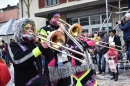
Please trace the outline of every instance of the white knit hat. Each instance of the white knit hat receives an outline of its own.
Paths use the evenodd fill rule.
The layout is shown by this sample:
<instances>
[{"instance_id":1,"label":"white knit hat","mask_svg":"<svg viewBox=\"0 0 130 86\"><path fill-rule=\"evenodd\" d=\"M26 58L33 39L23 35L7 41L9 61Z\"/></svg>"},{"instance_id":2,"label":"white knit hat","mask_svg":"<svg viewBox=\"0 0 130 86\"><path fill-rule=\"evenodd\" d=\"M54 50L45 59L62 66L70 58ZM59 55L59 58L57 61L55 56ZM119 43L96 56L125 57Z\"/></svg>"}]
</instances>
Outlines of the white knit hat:
<instances>
[{"instance_id":1,"label":"white knit hat","mask_svg":"<svg viewBox=\"0 0 130 86\"><path fill-rule=\"evenodd\" d=\"M126 17L130 18L130 13L126 13L125 16Z\"/></svg>"},{"instance_id":2,"label":"white knit hat","mask_svg":"<svg viewBox=\"0 0 130 86\"><path fill-rule=\"evenodd\" d=\"M109 46L113 46L114 47L115 46L115 42L111 42L110 41Z\"/></svg>"}]
</instances>

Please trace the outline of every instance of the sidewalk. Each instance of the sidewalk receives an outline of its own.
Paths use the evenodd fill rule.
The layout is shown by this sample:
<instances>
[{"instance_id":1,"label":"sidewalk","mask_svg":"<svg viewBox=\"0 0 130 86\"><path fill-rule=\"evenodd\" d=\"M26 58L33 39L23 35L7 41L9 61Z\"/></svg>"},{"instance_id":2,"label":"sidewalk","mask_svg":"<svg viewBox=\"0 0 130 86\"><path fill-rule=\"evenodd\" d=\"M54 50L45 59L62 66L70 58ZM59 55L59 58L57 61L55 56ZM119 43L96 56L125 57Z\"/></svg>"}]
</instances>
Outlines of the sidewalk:
<instances>
[{"instance_id":1,"label":"sidewalk","mask_svg":"<svg viewBox=\"0 0 130 86\"><path fill-rule=\"evenodd\" d=\"M96 76L98 76L97 82L98 81L99 86L130 86L130 71L126 69L125 75L123 75L123 69L119 69L119 72L118 81L110 80L111 77L113 77L109 74L105 74L104 76L100 74Z\"/></svg>"}]
</instances>

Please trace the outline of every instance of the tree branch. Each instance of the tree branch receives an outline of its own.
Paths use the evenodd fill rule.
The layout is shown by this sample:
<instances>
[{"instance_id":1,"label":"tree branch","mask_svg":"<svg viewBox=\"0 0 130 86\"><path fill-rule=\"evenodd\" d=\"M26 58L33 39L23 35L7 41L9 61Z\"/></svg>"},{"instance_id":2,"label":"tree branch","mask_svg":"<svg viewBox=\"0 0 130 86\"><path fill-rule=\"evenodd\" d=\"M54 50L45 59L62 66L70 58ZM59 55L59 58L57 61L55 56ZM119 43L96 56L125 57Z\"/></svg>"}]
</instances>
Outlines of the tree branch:
<instances>
[{"instance_id":1,"label":"tree branch","mask_svg":"<svg viewBox=\"0 0 130 86\"><path fill-rule=\"evenodd\" d=\"M25 0L23 0L27 8L27 6L28 6Z\"/></svg>"},{"instance_id":2,"label":"tree branch","mask_svg":"<svg viewBox=\"0 0 130 86\"><path fill-rule=\"evenodd\" d=\"M33 0L31 0L29 4L30 5L32 1Z\"/></svg>"}]
</instances>

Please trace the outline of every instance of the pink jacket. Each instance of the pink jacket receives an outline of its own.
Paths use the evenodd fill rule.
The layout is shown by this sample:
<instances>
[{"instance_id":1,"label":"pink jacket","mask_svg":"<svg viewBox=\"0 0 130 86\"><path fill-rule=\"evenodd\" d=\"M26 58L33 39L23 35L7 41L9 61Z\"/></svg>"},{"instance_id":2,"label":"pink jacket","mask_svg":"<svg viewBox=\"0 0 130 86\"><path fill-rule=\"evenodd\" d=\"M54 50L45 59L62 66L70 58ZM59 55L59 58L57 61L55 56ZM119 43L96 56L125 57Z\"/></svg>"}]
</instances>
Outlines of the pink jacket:
<instances>
[{"instance_id":1,"label":"pink jacket","mask_svg":"<svg viewBox=\"0 0 130 86\"><path fill-rule=\"evenodd\" d=\"M116 50L112 51L109 49L107 53L106 52L108 60L109 58L113 58L115 63L118 63L118 51Z\"/></svg>"}]
</instances>

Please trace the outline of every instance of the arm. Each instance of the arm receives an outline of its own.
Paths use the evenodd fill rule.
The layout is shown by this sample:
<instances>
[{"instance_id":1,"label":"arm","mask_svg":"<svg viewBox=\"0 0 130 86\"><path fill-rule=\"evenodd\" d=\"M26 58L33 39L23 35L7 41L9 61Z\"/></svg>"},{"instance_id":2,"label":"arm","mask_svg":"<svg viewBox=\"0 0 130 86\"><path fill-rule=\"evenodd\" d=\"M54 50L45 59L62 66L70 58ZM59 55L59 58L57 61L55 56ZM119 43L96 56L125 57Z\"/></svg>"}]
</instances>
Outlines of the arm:
<instances>
[{"instance_id":1,"label":"arm","mask_svg":"<svg viewBox=\"0 0 130 86\"><path fill-rule=\"evenodd\" d=\"M113 58L117 58L118 56L119 55L117 50L114 51L115 55L114 54Z\"/></svg>"},{"instance_id":2,"label":"arm","mask_svg":"<svg viewBox=\"0 0 130 86\"><path fill-rule=\"evenodd\" d=\"M44 48L42 48L42 45L40 45L37 47L32 49L28 49L24 51L23 51L19 45L17 43L13 42L11 43L10 44L11 51L8 51L11 53L12 52L11 56L12 55L11 57L13 61L14 64L18 66L25 66L31 63L37 58L39 57L39 55L43 52L40 52L44 50Z\"/></svg>"},{"instance_id":3,"label":"arm","mask_svg":"<svg viewBox=\"0 0 130 86\"><path fill-rule=\"evenodd\" d=\"M105 35L102 41L101 39L102 42L107 42L105 43L100 44L102 45L104 45L102 46L100 47L100 50L104 50L105 48L106 47L102 47L104 46L108 46L107 45L106 43L108 42L108 39ZM99 45L99 46L100 46L100 45Z\"/></svg>"},{"instance_id":4,"label":"arm","mask_svg":"<svg viewBox=\"0 0 130 86\"><path fill-rule=\"evenodd\" d=\"M121 41L119 37L120 36L116 36L116 40L115 41L116 45L121 46ZM121 49L118 47L116 47L116 49Z\"/></svg>"},{"instance_id":5,"label":"arm","mask_svg":"<svg viewBox=\"0 0 130 86\"><path fill-rule=\"evenodd\" d=\"M119 28L123 31L124 31L130 28L130 23L128 21L123 27L120 23L119 26Z\"/></svg>"}]
</instances>

